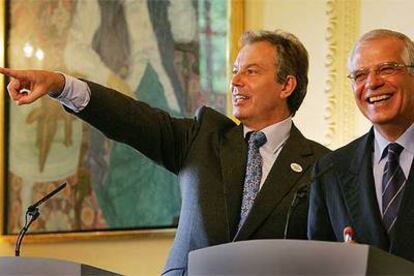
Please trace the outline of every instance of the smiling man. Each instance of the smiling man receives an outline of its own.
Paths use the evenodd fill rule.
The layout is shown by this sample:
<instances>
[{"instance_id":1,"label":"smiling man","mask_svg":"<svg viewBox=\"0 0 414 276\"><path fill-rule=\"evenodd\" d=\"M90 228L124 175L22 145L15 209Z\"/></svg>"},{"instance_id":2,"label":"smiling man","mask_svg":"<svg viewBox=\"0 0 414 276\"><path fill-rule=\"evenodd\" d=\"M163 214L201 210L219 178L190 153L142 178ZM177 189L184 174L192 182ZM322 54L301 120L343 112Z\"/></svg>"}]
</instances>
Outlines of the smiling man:
<instances>
[{"instance_id":1,"label":"smiling man","mask_svg":"<svg viewBox=\"0 0 414 276\"><path fill-rule=\"evenodd\" d=\"M182 275L186 273L188 253L192 250L234 241L283 238L306 239L308 197L296 197L297 193L307 191L312 164L329 149L305 138L293 124L292 119L302 102L307 90L308 54L301 42L294 35L279 31L255 33L249 32L242 37L242 48L234 65L231 86L234 116L241 121L240 126L222 114L207 107L200 107L194 119L177 119L164 112L109 89L88 81L83 81L58 73L42 71L23 71L0 68L0 72L14 78L8 85L9 96L19 104L29 104L47 93L62 103L68 111L99 129L110 138L126 143L178 176L181 188L182 206L175 240L163 274ZM287 217L293 198L298 198L290 215L290 222L287 228ZM19 92L24 88L32 90L29 94Z\"/></svg>"},{"instance_id":2,"label":"smiling man","mask_svg":"<svg viewBox=\"0 0 414 276\"><path fill-rule=\"evenodd\" d=\"M367 134L330 154L317 163L314 173L333 164L333 169L313 183L311 191L308 233L309 239L343 241L343 229L348 226L354 228L354 241L375 246L414 262L414 240L412 236L414 229L414 171L412 167L414 152L414 45L410 38L400 33L388 30L374 30L362 36L355 45L349 59L350 77L356 103L364 116L373 123L373 127Z\"/></svg>"}]
</instances>

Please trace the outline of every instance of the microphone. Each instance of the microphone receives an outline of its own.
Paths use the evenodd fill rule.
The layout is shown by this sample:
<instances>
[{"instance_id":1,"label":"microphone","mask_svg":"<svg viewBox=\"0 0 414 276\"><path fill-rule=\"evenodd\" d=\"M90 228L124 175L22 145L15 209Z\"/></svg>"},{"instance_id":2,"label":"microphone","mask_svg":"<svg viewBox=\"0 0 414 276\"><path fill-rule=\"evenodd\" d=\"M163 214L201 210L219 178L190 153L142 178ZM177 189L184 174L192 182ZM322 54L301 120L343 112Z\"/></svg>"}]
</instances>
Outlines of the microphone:
<instances>
[{"instance_id":1,"label":"microphone","mask_svg":"<svg viewBox=\"0 0 414 276\"><path fill-rule=\"evenodd\" d=\"M352 227L348 226L346 226L343 230L344 243L345 242L354 242L354 231Z\"/></svg>"},{"instance_id":2,"label":"microphone","mask_svg":"<svg viewBox=\"0 0 414 276\"><path fill-rule=\"evenodd\" d=\"M39 200L39 201L28 207L28 211L32 211L34 210L40 205L46 201L57 193L61 191L62 189L66 187L67 183L65 182L64 182L51 192Z\"/></svg>"},{"instance_id":3,"label":"microphone","mask_svg":"<svg viewBox=\"0 0 414 276\"><path fill-rule=\"evenodd\" d=\"M301 199L306 198L307 194L308 194L310 189L311 183L322 176L327 172L328 172L333 166L332 162L331 164L311 178L310 180L303 185L300 186L296 191L294 195L287 213L284 231L283 239L287 239L292 215L294 211L299 204L301 200Z\"/></svg>"},{"instance_id":4,"label":"microphone","mask_svg":"<svg viewBox=\"0 0 414 276\"><path fill-rule=\"evenodd\" d=\"M20 256L20 249L22 241L31 224L38 218L40 214L38 208L40 205L49 199L64 188L67 184L68 183L64 182L51 192L39 200L39 201L34 204L29 206L26 212L25 217L25 224L24 226L19 233L18 237L16 241L15 250L15 256ZM29 221L28 217L30 217Z\"/></svg>"}]
</instances>

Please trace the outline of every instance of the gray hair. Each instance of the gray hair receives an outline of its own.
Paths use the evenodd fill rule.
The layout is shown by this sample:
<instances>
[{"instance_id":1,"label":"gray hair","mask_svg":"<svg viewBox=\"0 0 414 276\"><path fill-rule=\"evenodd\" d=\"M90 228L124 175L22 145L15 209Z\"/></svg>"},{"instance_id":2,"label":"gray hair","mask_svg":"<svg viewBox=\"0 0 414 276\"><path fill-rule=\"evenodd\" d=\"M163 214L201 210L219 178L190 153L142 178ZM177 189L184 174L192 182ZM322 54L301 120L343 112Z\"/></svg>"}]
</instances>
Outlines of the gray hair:
<instances>
[{"instance_id":1,"label":"gray hair","mask_svg":"<svg viewBox=\"0 0 414 276\"><path fill-rule=\"evenodd\" d=\"M243 34L240 40L240 46L243 47L243 46L259 42L267 42L274 46L276 50L275 52L276 72L275 80L279 83L284 83L289 75L296 76L297 86L287 100L289 110L293 117L300 106L307 92L309 60L307 51L304 46L297 37L290 33L279 30L274 31L262 31L256 32L248 31Z\"/></svg>"},{"instance_id":2,"label":"gray hair","mask_svg":"<svg viewBox=\"0 0 414 276\"><path fill-rule=\"evenodd\" d=\"M414 44L412 40L407 36L399 32L386 29L376 29L366 33L359 38L355 44L348 59L348 68L350 71L353 70L352 65L353 65L354 57L361 44L364 42L381 38L395 38L401 40L404 44L406 52L408 55L408 61L407 61L410 65L414 65Z\"/></svg>"}]
</instances>

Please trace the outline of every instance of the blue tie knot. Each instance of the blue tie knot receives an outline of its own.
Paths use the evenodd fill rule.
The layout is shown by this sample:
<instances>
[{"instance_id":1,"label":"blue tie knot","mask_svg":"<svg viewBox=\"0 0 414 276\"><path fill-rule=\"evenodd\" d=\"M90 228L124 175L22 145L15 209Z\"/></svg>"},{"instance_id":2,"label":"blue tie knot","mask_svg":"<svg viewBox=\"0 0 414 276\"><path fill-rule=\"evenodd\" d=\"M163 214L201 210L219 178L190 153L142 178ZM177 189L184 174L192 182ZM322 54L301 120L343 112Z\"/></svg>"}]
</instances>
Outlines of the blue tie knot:
<instances>
[{"instance_id":1,"label":"blue tie knot","mask_svg":"<svg viewBox=\"0 0 414 276\"><path fill-rule=\"evenodd\" d=\"M252 132L249 138L249 144L253 143L255 146L259 148L264 145L267 141L266 135L263 132L259 131L254 131L256 132Z\"/></svg>"}]
</instances>

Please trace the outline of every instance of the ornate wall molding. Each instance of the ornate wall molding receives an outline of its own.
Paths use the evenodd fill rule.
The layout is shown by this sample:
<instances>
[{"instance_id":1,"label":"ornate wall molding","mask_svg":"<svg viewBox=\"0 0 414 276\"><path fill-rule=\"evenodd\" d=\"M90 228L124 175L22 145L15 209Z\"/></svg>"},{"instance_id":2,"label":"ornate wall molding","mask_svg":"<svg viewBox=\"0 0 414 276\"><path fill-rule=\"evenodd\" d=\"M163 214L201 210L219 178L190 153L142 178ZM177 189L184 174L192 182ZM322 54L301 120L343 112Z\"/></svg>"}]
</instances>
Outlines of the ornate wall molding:
<instances>
[{"instance_id":1,"label":"ornate wall molding","mask_svg":"<svg viewBox=\"0 0 414 276\"><path fill-rule=\"evenodd\" d=\"M324 117L327 123L327 129L325 135L326 145L333 149L345 144L355 137L356 127L356 118L355 113L356 109L350 83L346 77L347 73L347 58L353 44L359 35L360 17L360 0L329 0L326 2L328 21L326 37L328 48L325 65L327 69L328 75L326 82L325 91L328 99Z\"/></svg>"}]
</instances>

